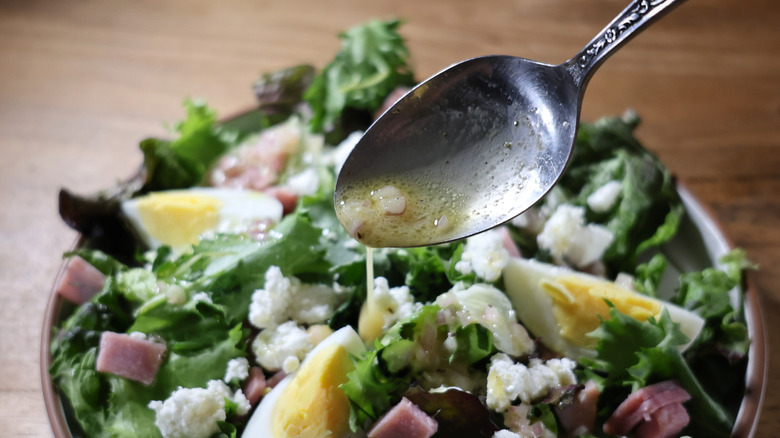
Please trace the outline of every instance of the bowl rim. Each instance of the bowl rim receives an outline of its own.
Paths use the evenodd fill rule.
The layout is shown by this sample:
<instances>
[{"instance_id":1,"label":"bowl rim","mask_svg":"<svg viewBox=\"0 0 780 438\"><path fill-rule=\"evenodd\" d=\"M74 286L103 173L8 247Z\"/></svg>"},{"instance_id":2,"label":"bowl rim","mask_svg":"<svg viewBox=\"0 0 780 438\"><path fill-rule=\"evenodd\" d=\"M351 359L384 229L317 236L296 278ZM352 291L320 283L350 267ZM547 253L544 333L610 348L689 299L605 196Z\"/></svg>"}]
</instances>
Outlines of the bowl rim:
<instances>
[{"instance_id":1,"label":"bowl rim","mask_svg":"<svg viewBox=\"0 0 780 438\"><path fill-rule=\"evenodd\" d=\"M749 272L744 272L745 281L743 298L745 315L750 341L743 399L737 414L731 436L748 438L753 437L758 426L766 392L768 365L767 356L766 333L759 296ZM53 327L59 322L66 301L55 291L64 273L66 262L63 260L50 291L43 320L40 349L40 368L43 397L50 425L55 438L72 438L62 401L49 373L49 369L52 359L50 347L53 340ZM709 206L702 204L690 191L685 184L677 180L676 189L682 200L686 211L698 229L706 229L715 240L715 251L723 253L735 247L732 242L725 234L721 225ZM70 249L75 250L85 243L83 236L79 236ZM713 253L709 247L711 257L720 255Z\"/></svg>"},{"instance_id":2,"label":"bowl rim","mask_svg":"<svg viewBox=\"0 0 780 438\"><path fill-rule=\"evenodd\" d=\"M65 300L57 292L57 287L65 271L67 261L63 260L50 290L43 320L40 349L40 363L41 380L44 403L52 430L55 438L68 438L72 437L61 399L49 372L52 361L51 346L53 339L53 329L56 323L60 322L60 317ZM70 251L77 249L84 244L84 237L80 235L71 246Z\"/></svg>"},{"instance_id":3,"label":"bowl rim","mask_svg":"<svg viewBox=\"0 0 780 438\"><path fill-rule=\"evenodd\" d=\"M748 360L746 368L744 395L730 436L750 438L754 436L758 426L766 392L767 376L769 365L767 357L766 328L760 303L760 298L749 270L745 270L743 274L744 287L743 302L743 311L747 325L750 347L748 351ZM685 205L687 211L697 210L698 216L692 218L699 229L706 228L717 241L716 244L722 253L734 248L733 242L723 230L722 225L710 206L700 202L686 186L678 180L675 185Z\"/></svg>"}]
</instances>

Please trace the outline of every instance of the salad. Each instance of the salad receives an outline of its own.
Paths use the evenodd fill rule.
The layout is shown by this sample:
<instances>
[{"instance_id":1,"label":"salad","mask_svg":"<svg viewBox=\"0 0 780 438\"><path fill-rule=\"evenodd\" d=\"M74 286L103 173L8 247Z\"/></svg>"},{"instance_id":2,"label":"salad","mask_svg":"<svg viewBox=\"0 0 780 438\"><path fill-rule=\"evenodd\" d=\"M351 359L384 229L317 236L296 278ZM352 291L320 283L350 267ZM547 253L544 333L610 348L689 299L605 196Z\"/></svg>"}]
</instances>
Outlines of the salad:
<instances>
[{"instance_id":1,"label":"salad","mask_svg":"<svg viewBox=\"0 0 780 438\"><path fill-rule=\"evenodd\" d=\"M74 436L215 437L406 437L455 436L510 438L522 436L729 436L742 396L749 343L741 300L742 271L753 267L740 250L727 254L720 265L670 278L665 273L677 260L663 246L677 234L685 211L669 171L632 135L639 121L634 113L581 124L572 160L560 183L534 207L505 225L464 240L430 247L367 249L352 239L336 217L333 195L335 177L354 144L381 109L415 84L409 53L399 32L400 21L372 21L343 32L341 49L323 70L304 64L261 76L252 86L259 106L223 123L203 101L186 100L186 118L174 126L172 139L149 138L140 143L145 160L136 175L92 197L60 192L60 216L84 237L82 246L68 253L57 292L69 302L68 316L54 331L50 374L62 398ZM368 201L399 208L379 191Z\"/></svg>"}]
</instances>

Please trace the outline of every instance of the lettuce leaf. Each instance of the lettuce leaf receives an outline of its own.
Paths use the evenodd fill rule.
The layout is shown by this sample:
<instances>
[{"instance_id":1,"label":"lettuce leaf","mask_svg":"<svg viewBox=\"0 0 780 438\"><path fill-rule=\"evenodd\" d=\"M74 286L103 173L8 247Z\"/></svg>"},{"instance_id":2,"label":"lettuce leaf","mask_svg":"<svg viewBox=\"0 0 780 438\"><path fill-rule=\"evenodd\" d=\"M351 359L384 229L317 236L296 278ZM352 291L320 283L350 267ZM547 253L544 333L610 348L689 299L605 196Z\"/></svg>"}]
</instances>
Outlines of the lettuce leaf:
<instances>
[{"instance_id":1,"label":"lettuce leaf","mask_svg":"<svg viewBox=\"0 0 780 438\"><path fill-rule=\"evenodd\" d=\"M560 181L560 186L572 196L571 203L586 207L587 221L605 225L614 235L614 240L602 259L612 276L620 272L633 272L640 254L669 240L675 235L684 212L683 207L675 188L674 180L668 169L635 138L633 132L640 122L635 113L628 113L623 118L611 117L603 118L594 123L581 123L571 163ZM615 205L606 212L595 212L588 208L587 198L606 183L617 180L621 183L621 193Z\"/></svg>"},{"instance_id":2,"label":"lettuce leaf","mask_svg":"<svg viewBox=\"0 0 780 438\"><path fill-rule=\"evenodd\" d=\"M757 268L746 257L743 250L733 250L720 260L726 267L726 271L715 268L708 268L702 271L683 274L680 279L680 286L676 295L673 299L675 303L695 312L707 321L702 333L694 343L693 349L713 346L734 360L739 360L746 354L749 344L747 329L742 312L742 296L735 302L740 303L736 309L732 305L731 290L742 286L742 270Z\"/></svg>"},{"instance_id":3,"label":"lettuce leaf","mask_svg":"<svg viewBox=\"0 0 780 438\"><path fill-rule=\"evenodd\" d=\"M353 430L366 425L369 419L376 419L397 403L415 380L422 380L421 372L445 369L449 372L467 375L483 368L490 356L496 352L491 332L481 325L474 323L464 326L451 327L438 319L439 306L429 303L407 318L395 324L380 340L376 341L374 348L353 359L356 368L347 375L348 381L341 385L351 404L350 424ZM455 332L456 348L450 352L443 344L450 332Z\"/></svg>"},{"instance_id":4,"label":"lettuce leaf","mask_svg":"<svg viewBox=\"0 0 780 438\"><path fill-rule=\"evenodd\" d=\"M629 393L654 382L672 379L677 379L692 397L686 405L691 417L690 429L704 432L703 436L729 436L734 420L733 414L727 411L707 392L682 355L677 347L687 342L687 337L679 330L679 324L673 322L665 310L657 320L652 318L642 322L619 312L610 303L610 315L591 335L598 340L596 358L581 360L586 367L583 373L586 379L592 379L600 385L604 396L600 398L600 406L603 412L611 413Z\"/></svg>"},{"instance_id":5,"label":"lettuce leaf","mask_svg":"<svg viewBox=\"0 0 780 438\"><path fill-rule=\"evenodd\" d=\"M270 73L263 74L255 82L252 87L259 104L259 111L279 122L283 121L296 111L298 106L303 102L303 95L305 91L311 84L315 75L315 68L310 65L305 64L294 66Z\"/></svg>"},{"instance_id":6,"label":"lettuce leaf","mask_svg":"<svg viewBox=\"0 0 780 438\"><path fill-rule=\"evenodd\" d=\"M337 123L344 123L340 119L347 109L363 111L370 124L371 113L379 107L387 95L396 87L402 85L414 85L412 68L408 64L409 52L397 30L401 23L399 20L381 21L374 20L346 31L340 35L341 47L333 60L316 77L303 96L314 112L309 127L315 132L330 132L338 128ZM343 129L348 133L350 129Z\"/></svg>"},{"instance_id":7,"label":"lettuce leaf","mask_svg":"<svg viewBox=\"0 0 780 438\"><path fill-rule=\"evenodd\" d=\"M245 348L249 333L243 330L240 324L231 327L225 324L225 320L200 315L195 305L182 306L181 311L186 317L174 318L175 325L168 324L152 334L165 337L169 352L153 383L148 386L106 373L97 372L95 368L101 334L105 331L124 333L144 328L137 319L131 327L134 306L123 295L123 289L118 282L111 282L93 301L81 306L64 325L57 340L52 347L53 361L49 371L55 383L67 400L75 417L86 436L161 436L156 426L154 412L146 406L153 400L164 400L178 387L205 387L209 380L223 378L228 360L246 355Z\"/></svg>"},{"instance_id":8,"label":"lettuce leaf","mask_svg":"<svg viewBox=\"0 0 780 438\"><path fill-rule=\"evenodd\" d=\"M153 191L189 187L201 183L207 171L217 159L238 142L239 138L238 133L226 129L217 124L216 113L202 101L187 99L184 104L187 115L186 119L174 125L173 131L179 136L172 140L149 138L139 143L144 155L144 165L147 176L142 191Z\"/></svg>"}]
</instances>

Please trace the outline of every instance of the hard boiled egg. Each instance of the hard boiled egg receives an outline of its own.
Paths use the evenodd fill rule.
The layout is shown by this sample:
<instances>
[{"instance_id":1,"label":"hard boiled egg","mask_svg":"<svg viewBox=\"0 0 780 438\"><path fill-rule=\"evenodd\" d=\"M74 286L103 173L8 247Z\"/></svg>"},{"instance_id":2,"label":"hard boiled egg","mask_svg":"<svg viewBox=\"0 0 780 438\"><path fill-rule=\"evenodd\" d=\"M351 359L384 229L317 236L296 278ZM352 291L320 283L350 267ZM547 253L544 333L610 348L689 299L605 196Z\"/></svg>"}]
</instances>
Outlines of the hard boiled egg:
<instances>
[{"instance_id":1,"label":"hard boiled egg","mask_svg":"<svg viewBox=\"0 0 780 438\"><path fill-rule=\"evenodd\" d=\"M327 337L308 354L297 371L287 376L264 397L250 419L242 436L250 438L269 438L344 437L349 435L349 425L350 405L347 397L339 386L347 380L346 376L354 367L349 355L358 355L366 350L363 342L355 330L349 326L345 326Z\"/></svg>"},{"instance_id":2,"label":"hard boiled egg","mask_svg":"<svg viewBox=\"0 0 780 438\"><path fill-rule=\"evenodd\" d=\"M625 288L605 279L566 268L525 259L513 258L506 267L504 273L506 291L521 322L548 347L561 354L575 359L582 356L594 355L595 340L587 335L600 325L601 318L608 319L610 310L604 299L609 300L617 310L638 320L644 321L651 317L658 318L663 309L667 310L672 320L680 324L681 331L692 341L697 337L705 321L698 315L671 303L662 301Z\"/></svg>"},{"instance_id":3,"label":"hard boiled egg","mask_svg":"<svg viewBox=\"0 0 780 438\"><path fill-rule=\"evenodd\" d=\"M144 242L153 249L165 244L179 250L198 243L205 234L225 232L230 233L248 232L265 221L278 222L282 216L282 204L275 198L261 192L224 188L197 187L188 189L155 192L124 201L121 205L122 212Z\"/></svg>"}]
</instances>

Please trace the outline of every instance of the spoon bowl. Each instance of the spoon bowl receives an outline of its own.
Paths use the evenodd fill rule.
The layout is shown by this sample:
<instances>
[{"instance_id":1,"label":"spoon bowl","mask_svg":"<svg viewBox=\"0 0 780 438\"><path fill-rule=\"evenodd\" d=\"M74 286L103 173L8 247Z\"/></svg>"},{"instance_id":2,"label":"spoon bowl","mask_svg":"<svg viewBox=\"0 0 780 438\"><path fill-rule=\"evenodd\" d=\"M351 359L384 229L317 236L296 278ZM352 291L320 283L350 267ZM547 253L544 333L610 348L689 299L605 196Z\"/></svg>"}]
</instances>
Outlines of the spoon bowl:
<instances>
[{"instance_id":1,"label":"spoon bowl","mask_svg":"<svg viewBox=\"0 0 780 438\"><path fill-rule=\"evenodd\" d=\"M566 167L574 147L584 91L590 77L605 59L634 35L682 0L635 0L577 55L560 65L551 65L512 56L487 56L470 59L451 66L416 86L385 112L365 133L347 159L338 176L335 193L336 209L340 220L354 238L371 247L404 247L436 244L467 237L509 221L532 206L556 184ZM404 209L383 209L380 188L394 187L393 196L403 201Z\"/></svg>"}]
</instances>

